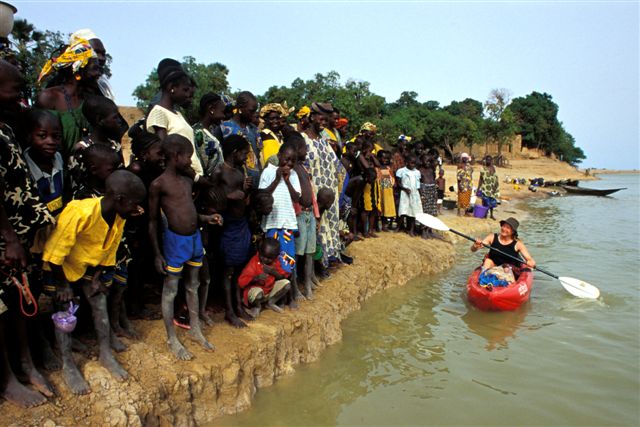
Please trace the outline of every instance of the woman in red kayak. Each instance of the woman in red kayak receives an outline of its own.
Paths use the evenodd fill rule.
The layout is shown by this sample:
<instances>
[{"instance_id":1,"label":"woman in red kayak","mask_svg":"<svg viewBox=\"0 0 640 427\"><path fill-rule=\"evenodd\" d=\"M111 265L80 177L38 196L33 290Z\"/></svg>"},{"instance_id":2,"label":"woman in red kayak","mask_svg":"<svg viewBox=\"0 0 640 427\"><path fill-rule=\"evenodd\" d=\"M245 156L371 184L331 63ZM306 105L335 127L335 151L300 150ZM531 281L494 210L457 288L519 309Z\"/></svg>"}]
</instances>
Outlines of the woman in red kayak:
<instances>
[{"instance_id":1,"label":"woman in red kayak","mask_svg":"<svg viewBox=\"0 0 640 427\"><path fill-rule=\"evenodd\" d=\"M506 263L512 264L515 261L493 249L494 248L505 253L517 258L524 258L524 263L529 267L533 268L536 264L534 259L532 258L523 242L517 239L517 231L519 223L515 218L511 217L500 222L500 233L490 234L483 240L477 239L470 249L474 252L486 245L491 247L488 256L484 258L483 267L483 271Z\"/></svg>"}]
</instances>

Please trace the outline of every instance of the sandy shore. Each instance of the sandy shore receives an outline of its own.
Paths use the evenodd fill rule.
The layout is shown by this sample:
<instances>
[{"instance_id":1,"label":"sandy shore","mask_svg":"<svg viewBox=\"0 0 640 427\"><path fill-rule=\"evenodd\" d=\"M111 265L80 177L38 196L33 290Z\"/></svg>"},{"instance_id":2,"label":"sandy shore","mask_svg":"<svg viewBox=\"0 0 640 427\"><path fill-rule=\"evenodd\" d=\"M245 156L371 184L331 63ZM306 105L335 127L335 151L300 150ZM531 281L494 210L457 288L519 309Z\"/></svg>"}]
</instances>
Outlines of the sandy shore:
<instances>
[{"instance_id":1,"label":"sandy shore","mask_svg":"<svg viewBox=\"0 0 640 427\"><path fill-rule=\"evenodd\" d=\"M132 376L125 382L116 382L96 360L95 348L87 354L76 354L76 359L92 390L88 396L73 396L67 390L58 371L48 375L61 395L38 408L20 409L6 402L1 403L0 426L37 425L53 426L58 425L167 426L171 425L188 426L210 421L222 415L235 413L248 409L258 388L268 386L282 376L292 374L298 364L311 362L321 357L322 350L342 339L341 323L351 312L358 310L367 298L383 289L403 285L415 276L445 271L455 262L453 242L469 243L448 232L440 239L423 240L396 233L382 233L382 237L355 243L348 248L356 263L336 271L317 293L314 302L303 302L299 310L279 315L268 311L244 330L234 329L224 322L220 312L215 317L215 325L205 329L205 335L216 347L215 351L207 353L181 333L181 339L196 356L191 362L177 362L166 348L164 327L160 321L138 321L134 324L142 339L128 342L129 350L116 356ZM582 179L585 175L566 164L547 159L514 161L511 168L498 168L501 182L506 175L521 178L543 177L548 180ZM449 227L470 235L480 237L497 228L497 221L457 217L453 211L446 211L441 218ZM505 201L497 213L497 220L512 216L522 219L527 215L517 207L516 200L532 197L546 197L544 189L534 194L525 188L517 190L511 185L501 184ZM446 166L447 187L455 182L455 166ZM474 181L479 177L477 165ZM448 197L455 200L455 192Z\"/></svg>"}]
</instances>

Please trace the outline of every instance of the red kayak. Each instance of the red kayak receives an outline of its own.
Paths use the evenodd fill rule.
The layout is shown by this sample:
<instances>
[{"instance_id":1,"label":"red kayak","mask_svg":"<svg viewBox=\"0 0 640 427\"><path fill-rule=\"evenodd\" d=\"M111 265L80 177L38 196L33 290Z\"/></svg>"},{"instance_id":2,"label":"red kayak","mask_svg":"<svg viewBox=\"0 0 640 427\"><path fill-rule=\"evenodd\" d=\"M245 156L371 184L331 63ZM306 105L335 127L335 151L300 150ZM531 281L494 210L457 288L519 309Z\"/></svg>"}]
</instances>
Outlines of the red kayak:
<instances>
[{"instance_id":1,"label":"red kayak","mask_svg":"<svg viewBox=\"0 0 640 427\"><path fill-rule=\"evenodd\" d=\"M493 311L508 311L515 310L528 300L533 286L533 272L529 269L522 269L514 282L505 287L484 287L479 284L479 278L481 271L480 266L472 272L467 283L467 292L468 300L477 307L482 310Z\"/></svg>"}]
</instances>

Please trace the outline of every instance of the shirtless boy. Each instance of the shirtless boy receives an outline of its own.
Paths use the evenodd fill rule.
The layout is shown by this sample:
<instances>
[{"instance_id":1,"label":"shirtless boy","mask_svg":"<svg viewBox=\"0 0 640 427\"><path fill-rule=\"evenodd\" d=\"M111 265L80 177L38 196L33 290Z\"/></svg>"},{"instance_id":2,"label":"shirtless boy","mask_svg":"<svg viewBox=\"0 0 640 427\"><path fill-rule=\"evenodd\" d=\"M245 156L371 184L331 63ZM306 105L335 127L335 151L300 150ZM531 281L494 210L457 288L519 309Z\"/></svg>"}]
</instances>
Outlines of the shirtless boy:
<instances>
[{"instance_id":1,"label":"shirtless boy","mask_svg":"<svg viewBox=\"0 0 640 427\"><path fill-rule=\"evenodd\" d=\"M244 171L246 159L250 148L249 142L242 135L231 135L223 140L222 144L224 163L215 170L212 177L214 184L220 188L225 196L223 213L224 221L220 247L225 267L223 280L225 295L225 320L235 327L240 328L246 327L245 323L237 317L240 316L248 320L254 320L242 307L242 301L237 283L237 278L250 256L251 234L246 216L246 205L247 193L251 186L251 178L247 177Z\"/></svg>"},{"instance_id":2,"label":"shirtless boy","mask_svg":"<svg viewBox=\"0 0 640 427\"><path fill-rule=\"evenodd\" d=\"M171 350L178 359L189 360L194 356L178 341L173 324L174 312L174 302L178 289L178 283L184 270L187 305L190 316L190 327L189 334L207 350L214 349L202 334L199 315L198 289L199 285L198 274L204 254L198 222L214 224L221 223L220 215L198 215L192 196L193 185L191 163L191 157L193 153L193 146L185 137L175 134L170 134L163 141L163 148L166 158L166 170L151 183L149 190L149 234L155 257L155 266L157 271L165 276L162 295L162 314L168 337L168 343ZM167 226L163 231L163 243L161 251L158 236L158 223L162 221L160 217L160 208L166 217Z\"/></svg>"}]
</instances>

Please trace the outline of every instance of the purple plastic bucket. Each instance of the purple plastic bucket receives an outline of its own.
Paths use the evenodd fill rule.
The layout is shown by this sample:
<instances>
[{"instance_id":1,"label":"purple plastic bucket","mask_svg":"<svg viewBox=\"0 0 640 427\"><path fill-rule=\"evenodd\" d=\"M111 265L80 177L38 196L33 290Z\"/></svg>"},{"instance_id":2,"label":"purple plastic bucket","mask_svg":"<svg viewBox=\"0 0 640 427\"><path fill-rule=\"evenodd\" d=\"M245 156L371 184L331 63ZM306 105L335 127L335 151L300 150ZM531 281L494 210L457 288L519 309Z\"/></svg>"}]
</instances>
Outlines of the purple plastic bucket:
<instances>
[{"instance_id":1,"label":"purple plastic bucket","mask_svg":"<svg viewBox=\"0 0 640 427\"><path fill-rule=\"evenodd\" d=\"M475 205L474 208L474 217L479 218L486 218L489 208L481 205Z\"/></svg>"}]
</instances>

